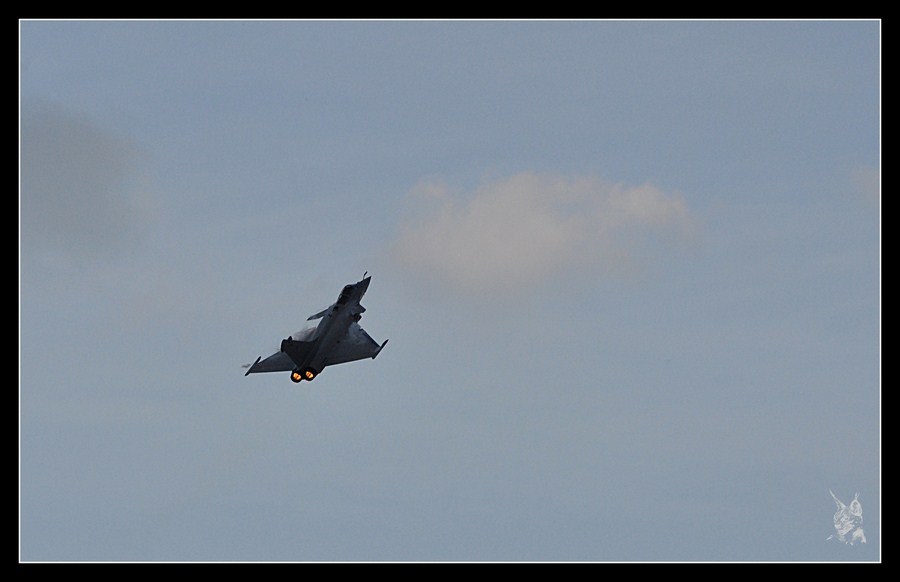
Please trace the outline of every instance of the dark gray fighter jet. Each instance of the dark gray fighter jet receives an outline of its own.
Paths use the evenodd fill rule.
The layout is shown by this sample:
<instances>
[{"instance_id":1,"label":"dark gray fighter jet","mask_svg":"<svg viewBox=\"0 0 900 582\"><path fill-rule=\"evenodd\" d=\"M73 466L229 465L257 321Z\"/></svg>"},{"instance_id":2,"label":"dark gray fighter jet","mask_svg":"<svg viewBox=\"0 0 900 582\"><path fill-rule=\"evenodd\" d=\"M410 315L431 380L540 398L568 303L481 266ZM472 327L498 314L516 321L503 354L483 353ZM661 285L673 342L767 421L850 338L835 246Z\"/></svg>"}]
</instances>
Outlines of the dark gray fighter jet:
<instances>
[{"instance_id":1,"label":"dark gray fighter jet","mask_svg":"<svg viewBox=\"0 0 900 582\"><path fill-rule=\"evenodd\" d=\"M281 342L280 350L265 359L259 357L248 369L245 376L254 373L289 371L291 380L296 383L313 380L325 367L367 358L375 358L385 346L388 340L379 345L357 324L366 309L359 304L368 287L371 277L364 276L362 280L344 287L335 303L318 313L309 317L307 321L312 323L302 330L293 334Z\"/></svg>"}]
</instances>

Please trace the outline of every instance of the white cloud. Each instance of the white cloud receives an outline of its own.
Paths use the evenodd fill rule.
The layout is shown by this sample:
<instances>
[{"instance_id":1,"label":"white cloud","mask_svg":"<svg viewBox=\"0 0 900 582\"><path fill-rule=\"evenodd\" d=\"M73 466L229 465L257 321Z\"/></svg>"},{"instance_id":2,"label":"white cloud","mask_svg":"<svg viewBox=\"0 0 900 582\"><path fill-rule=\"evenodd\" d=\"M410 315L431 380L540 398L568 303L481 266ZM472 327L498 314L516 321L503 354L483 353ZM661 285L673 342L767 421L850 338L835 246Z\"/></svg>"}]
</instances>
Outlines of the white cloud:
<instances>
[{"instance_id":1,"label":"white cloud","mask_svg":"<svg viewBox=\"0 0 900 582\"><path fill-rule=\"evenodd\" d=\"M853 186L860 197L867 203L876 209L880 207L880 173L879 169L871 166L861 165L853 169L852 174Z\"/></svg>"},{"instance_id":2,"label":"white cloud","mask_svg":"<svg viewBox=\"0 0 900 582\"><path fill-rule=\"evenodd\" d=\"M666 193L649 184L632 187L609 183L596 178L571 178L527 172L484 184L469 195L454 194L447 185L433 182L419 184L409 195L410 214L402 223L391 250L393 259L408 273L425 283L441 283L467 294L507 292L521 286L539 284L554 276L565 275L575 269L584 269L603 274L633 266L635 257L646 251L659 234L680 237L691 231L692 218L683 197L676 193Z\"/></svg>"}]
</instances>

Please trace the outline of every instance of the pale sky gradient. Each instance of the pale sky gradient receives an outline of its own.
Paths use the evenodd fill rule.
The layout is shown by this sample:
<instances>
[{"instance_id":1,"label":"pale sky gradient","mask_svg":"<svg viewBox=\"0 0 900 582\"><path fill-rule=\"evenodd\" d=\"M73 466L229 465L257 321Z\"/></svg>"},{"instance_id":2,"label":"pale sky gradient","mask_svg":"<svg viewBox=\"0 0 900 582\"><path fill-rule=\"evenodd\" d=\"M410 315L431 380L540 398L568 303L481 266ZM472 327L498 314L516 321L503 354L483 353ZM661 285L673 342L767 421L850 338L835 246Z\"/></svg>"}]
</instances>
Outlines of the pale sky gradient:
<instances>
[{"instance_id":1,"label":"pale sky gradient","mask_svg":"<svg viewBox=\"0 0 900 582\"><path fill-rule=\"evenodd\" d=\"M20 29L20 555L22 561L715 561L880 560L880 347L880 22L328 21L22 21ZM285 372L244 377L241 365L269 353L366 270L373 276L362 325L376 341L392 340L378 359L328 368L311 384L294 385ZM835 507L829 489L847 504L859 492L868 544L851 546L831 540Z\"/></svg>"}]
</instances>

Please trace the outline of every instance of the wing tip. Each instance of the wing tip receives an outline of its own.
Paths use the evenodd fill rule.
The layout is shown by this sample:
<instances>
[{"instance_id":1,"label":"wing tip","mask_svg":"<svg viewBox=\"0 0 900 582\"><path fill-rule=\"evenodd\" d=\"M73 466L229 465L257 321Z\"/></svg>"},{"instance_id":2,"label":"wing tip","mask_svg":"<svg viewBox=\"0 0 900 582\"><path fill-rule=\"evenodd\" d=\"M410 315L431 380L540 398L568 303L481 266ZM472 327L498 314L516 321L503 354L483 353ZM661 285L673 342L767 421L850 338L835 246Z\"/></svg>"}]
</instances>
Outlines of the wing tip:
<instances>
[{"instance_id":1,"label":"wing tip","mask_svg":"<svg viewBox=\"0 0 900 582\"><path fill-rule=\"evenodd\" d=\"M253 369L260 361L261 360L261 356L259 356L255 361L254 363L248 366L247 365L247 370L245 374L245 377L249 375L253 370Z\"/></svg>"}]
</instances>

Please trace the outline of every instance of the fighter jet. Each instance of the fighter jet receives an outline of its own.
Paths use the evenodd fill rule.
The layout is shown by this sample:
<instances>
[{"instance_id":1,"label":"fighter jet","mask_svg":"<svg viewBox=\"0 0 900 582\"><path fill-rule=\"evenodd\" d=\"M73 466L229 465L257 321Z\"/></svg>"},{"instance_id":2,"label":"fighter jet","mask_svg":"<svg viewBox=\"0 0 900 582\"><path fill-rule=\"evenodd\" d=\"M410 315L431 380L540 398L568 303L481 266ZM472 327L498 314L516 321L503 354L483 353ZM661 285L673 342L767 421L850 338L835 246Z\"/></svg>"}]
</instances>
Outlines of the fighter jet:
<instances>
[{"instance_id":1,"label":"fighter jet","mask_svg":"<svg viewBox=\"0 0 900 582\"><path fill-rule=\"evenodd\" d=\"M371 277L364 276L358 283L345 285L335 303L307 319L307 327L282 340L279 351L264 359L259 356L244 374L289 371L291 380L296 383L313 380L328 366L369 358L374 359L385 346L388 340L379 345L358 324L365 309L360 302L369 285Z\"/></svg>"}]
</instances>

